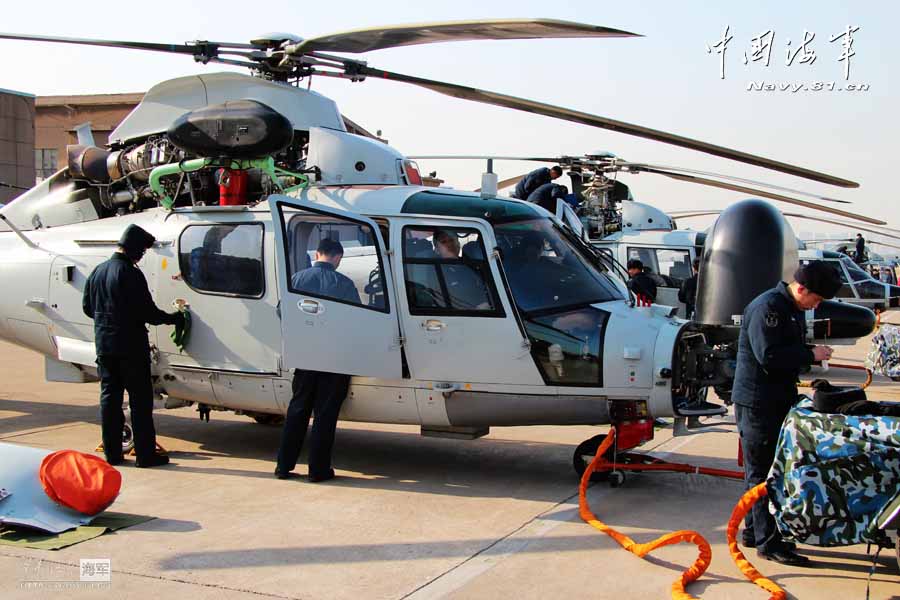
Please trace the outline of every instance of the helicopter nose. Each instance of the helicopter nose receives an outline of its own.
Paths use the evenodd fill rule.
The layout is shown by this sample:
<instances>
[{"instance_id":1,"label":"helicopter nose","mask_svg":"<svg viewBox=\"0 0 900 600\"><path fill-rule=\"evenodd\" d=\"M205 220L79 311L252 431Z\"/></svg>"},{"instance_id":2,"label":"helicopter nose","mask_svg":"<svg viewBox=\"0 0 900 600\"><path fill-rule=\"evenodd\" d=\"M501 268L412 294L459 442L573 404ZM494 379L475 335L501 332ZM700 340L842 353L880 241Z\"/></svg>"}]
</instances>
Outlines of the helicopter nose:
<instances>
[{"instance_id":1,"label":"helicopter nose","mask_svg":"<svg viewBox=\"0 0 900 600\"><path fill-rule=\"evenodd\" d=\"M876 316L873 311L864 307L825 299L814 311L814 338L818 340L830 339L859 338L869 335L874 329L876 324Z\"/></svg>"}]
</instances>

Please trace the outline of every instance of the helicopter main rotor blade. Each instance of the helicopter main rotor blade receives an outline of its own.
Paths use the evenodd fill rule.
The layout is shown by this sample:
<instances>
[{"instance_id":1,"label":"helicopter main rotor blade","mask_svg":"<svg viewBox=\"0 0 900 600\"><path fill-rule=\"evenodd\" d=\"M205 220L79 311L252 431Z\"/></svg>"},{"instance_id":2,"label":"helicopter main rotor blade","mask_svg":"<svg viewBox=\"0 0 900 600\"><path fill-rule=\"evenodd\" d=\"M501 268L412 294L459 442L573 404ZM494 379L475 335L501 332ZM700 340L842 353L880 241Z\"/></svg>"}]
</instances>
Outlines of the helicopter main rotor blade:
<instances>
[{"instance_id":1,"label":"helicopter main rotor blade","mask_svg":"<svg viewBox=\"0 0 900 600\"><path fill-rule=\"evenodd\" d=\"M886 225L885 221L809 202L770 192L744 186L692 176L653 170L648 170L646 172L657 173L676 180L749 194L805 207L877 225Z\"/></svg>"},{"instance_id":2,"label":"helicopter main rotor blade","mask_svg":"<svg viewBox=\"0 0 900 600\"><path fill-rule=\"evenodd\" d=\"M238 55L250 58L251 52L242 52L238 50L257 50L258 48L250 44L204 41L182 44L169 44L145 42L50 36L24 34L0 33L0 39L27 41L59 43L161 52L173 54L190 55L200 62L219 62L254 68L256 64L249 62L227 60L218 58L218 54L225 54Z\"/></svg>"},{"instance_id":3,"label":"helicopter main rotor blade","mask_svg":"<svg viewBox=\"0 0 900 600\"><path fill-rule=\"evenodd\" d=\"M557 118L678 146L769 169L837 186L854 188L859 187L858 183L819 172L716 145L669 133L575 110L466 86L437 81L373 68L366 65L356 65L355 74L412 84L449 96Z\"/></svg>"},{"instance_id":4,"label":"helicopter main rotor blade","mask_svg":"<svg viewBox=\"0 0 900 600\"><path fill-rule=\"evenodd\" d=\"M900 240L900 235L896 235L868 227L862 226L857 223L853 223L816 216L806 215L800 213L784 212L782 214L786 217L791 217L851 228L855 230L862 231L894 239ZM669 211L667 212L674 220L706 216L717 215L721 213L721 210L704 210L700 211Z\"/></svg>"},{"instance_id":5,"label":"helicopter main rotor blade","mask_svg":"<svg viewBox=\"0 0 900 600\"><path fill-rule=\"evenodd\" d=\"M566 21L547 19L498 19L424 23L357 29L311 38L285 48L286 54L295 55L316 51L359 53L395 47L456 41L554 38L619 37L643 37L637 34L621 30Z\"/></svg>"},{"instance_id":6,"label":"helicopter main rotor blade","mask_svg":"<svg viewBox=\"0 0 900 600\"><path fill-rule=\"evenodd\" d=\"M744 178L712 172L701 171L687 168L679 167L656 165L645 163L638 163L623 162L615 164L634 171L642 171L660 174L668 174L668 172L673 172L690 175L696 175L721 179L763 187L793 194L801 195L813 198L820 201L832 202L846 204L850 204L853 202L824 196L790 188Z\"/></svg>"},{"instance_id":7,"label":"helicopter main rotor blade","mask_svg":"<svg viewBox=\"0 0 900 600\"><path fill-rule=\"evenodd\" d=\"M520 161L555 162L559 161L559 158L535 157L501 156L497 155L411 155L406 157L415 160L421 159L424 160L497 160Z\"/></svg>"},{"instance_id":8,"label":"helicopter main rotor blade","mask_svg":"<svg viewBox=\"0 0 900 600\"><path fill-rule=\"evenodd\" d=\"M900 249L900 246L883 242L873 241L867 241L866 244L869 245L878 245L888 247L894 249Z\"/></svg>"}]
</instances>

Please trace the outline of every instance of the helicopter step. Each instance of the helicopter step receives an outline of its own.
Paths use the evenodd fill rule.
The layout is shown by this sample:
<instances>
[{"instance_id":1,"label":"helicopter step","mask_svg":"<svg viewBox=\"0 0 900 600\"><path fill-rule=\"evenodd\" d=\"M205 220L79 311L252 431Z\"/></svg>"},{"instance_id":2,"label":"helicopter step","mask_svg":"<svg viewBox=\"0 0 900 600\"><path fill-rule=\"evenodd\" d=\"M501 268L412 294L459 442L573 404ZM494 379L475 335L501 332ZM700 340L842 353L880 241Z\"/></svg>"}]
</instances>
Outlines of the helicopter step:
<instances>
[{"instance_id":1,"label":"helicopter step","mask_svg":"<svg viewBox=\"0 0 900 600\"><path fill-rule=\"evenodd\" d=\"M421 426L421 435L427 437L473 440L487 435L490 431L489 427L482 426L472 427L450 426L432 426Z\"/></svg>"},{"instance_id":2,"label":"helicopter step","mask_svg":"<svg viewBox=\"0 0 900 600\"><path fill-rule=\"evenodd\" d=\"M704 401L700 403L694 404L689 407L678 407L677 412L680 416L689 417L712 416L718 416L725 415L728 410L726 406L716 404Z\"/></svg>"}]
</instances>

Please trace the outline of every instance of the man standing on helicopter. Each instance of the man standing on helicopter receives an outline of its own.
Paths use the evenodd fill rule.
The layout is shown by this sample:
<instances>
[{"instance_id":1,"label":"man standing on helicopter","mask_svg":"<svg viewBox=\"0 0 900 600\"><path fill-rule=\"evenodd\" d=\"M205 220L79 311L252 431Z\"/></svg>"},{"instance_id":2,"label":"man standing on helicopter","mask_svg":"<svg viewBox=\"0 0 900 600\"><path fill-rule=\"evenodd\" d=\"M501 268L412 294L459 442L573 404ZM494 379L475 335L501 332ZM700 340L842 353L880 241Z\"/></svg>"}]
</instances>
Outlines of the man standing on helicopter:
<instances>
[{"instance_id":1,"label":"man standing on helicopter","mask_svg":"<svg viewBox=\"0 0 900 600\"><path fill-rule=\"evenodd\" d=\"M96 266L86 282L83 295L83 311L93 322L100 390L101 425L104 451L107 461L113 465L122 463L123 401L124 391L128 390L137 467L152 467L168 464L168 456L156 453L156 438L152 415L153 399L150 364L150 349L146 324L158 325L169 324L183 327L185 318L182 312L167 313L159 309L152 299L145 276L136 265L156 240L152 235L137 225L128 225L118 243L118 248L111 258Z\"/></svg>"},{"instance_id":2,"label":"man standing on helicopter","mask_svg":"<svg viewBox=\"0 0 900 600\"><path fill-rule=\"evenodd\" d=\"M525 200L538 188L543 185L550 183L561 176L564 170L559 166L555 166L551 168L540 168L530 172L518 182L512 195L515 198Z\"/></svg>"}]
</instances>

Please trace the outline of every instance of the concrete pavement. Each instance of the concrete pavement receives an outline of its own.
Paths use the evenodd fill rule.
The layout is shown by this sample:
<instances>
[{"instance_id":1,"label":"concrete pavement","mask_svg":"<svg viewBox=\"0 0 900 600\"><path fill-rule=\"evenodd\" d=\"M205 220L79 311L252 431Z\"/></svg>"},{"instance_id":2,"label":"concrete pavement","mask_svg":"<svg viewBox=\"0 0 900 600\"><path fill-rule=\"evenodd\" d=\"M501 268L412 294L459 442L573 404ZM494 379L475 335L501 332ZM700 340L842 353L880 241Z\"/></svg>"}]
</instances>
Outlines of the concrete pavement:
<instances>
[{"instance_id":1,"label":"concrete pavement","mask_svg":"<svg viewBox=\"0 0 900 600\"><path fill-rule=\"evenodd\" d=\"M123 466L123 491L112 510L156 515L155 520L55 552L0 548L0 598L51 598L64 594L76 598L413 598L554 597L665 598L672 582L697 555L693 544L662 549L641 561L581 521L577 514L577 480L570 464L574 445L598 432L594 427L496 428L488 437L473 441L423 438L414 427L340 423L335 461L339 479L323 484L277 480L271 477L280 430L230 413L213 412L211 423L200 422L193 407L155 413L160 442L171 451L173 466L143 470ZM632 474L622 489L596 484L588 491L592 509L604 521L643 542L675 529L697 529L714 545L711 569L688 591L705 598L764 598L766 594L745 580L728 557L723 527L741 491L741 483L695 475ZM99 440L96 385L45 384L41 356L0 343L0 440L46 448L92 450ZM800 570L760 561L756 566L797 598L863 597L870 562L863 547L833 549L804 548L819 568ZM663 429L646 448L668 453L671 460L735 469L736 433L726 424L721 431L674 439ZM113 572L109 589L58 590L23 586L28 572L77 581L80 558L110 558ZM872 598L898 598L900 577L889 552L873 578ZM835 362L861 363L868 341L838 349ZM897 384L878 377L870 390L871 398L899 399ZM833 370L834 381L859 380L858 373ZM887 320L900 322L900 314L891 312Z\"/></svg>"}]
</instances>

